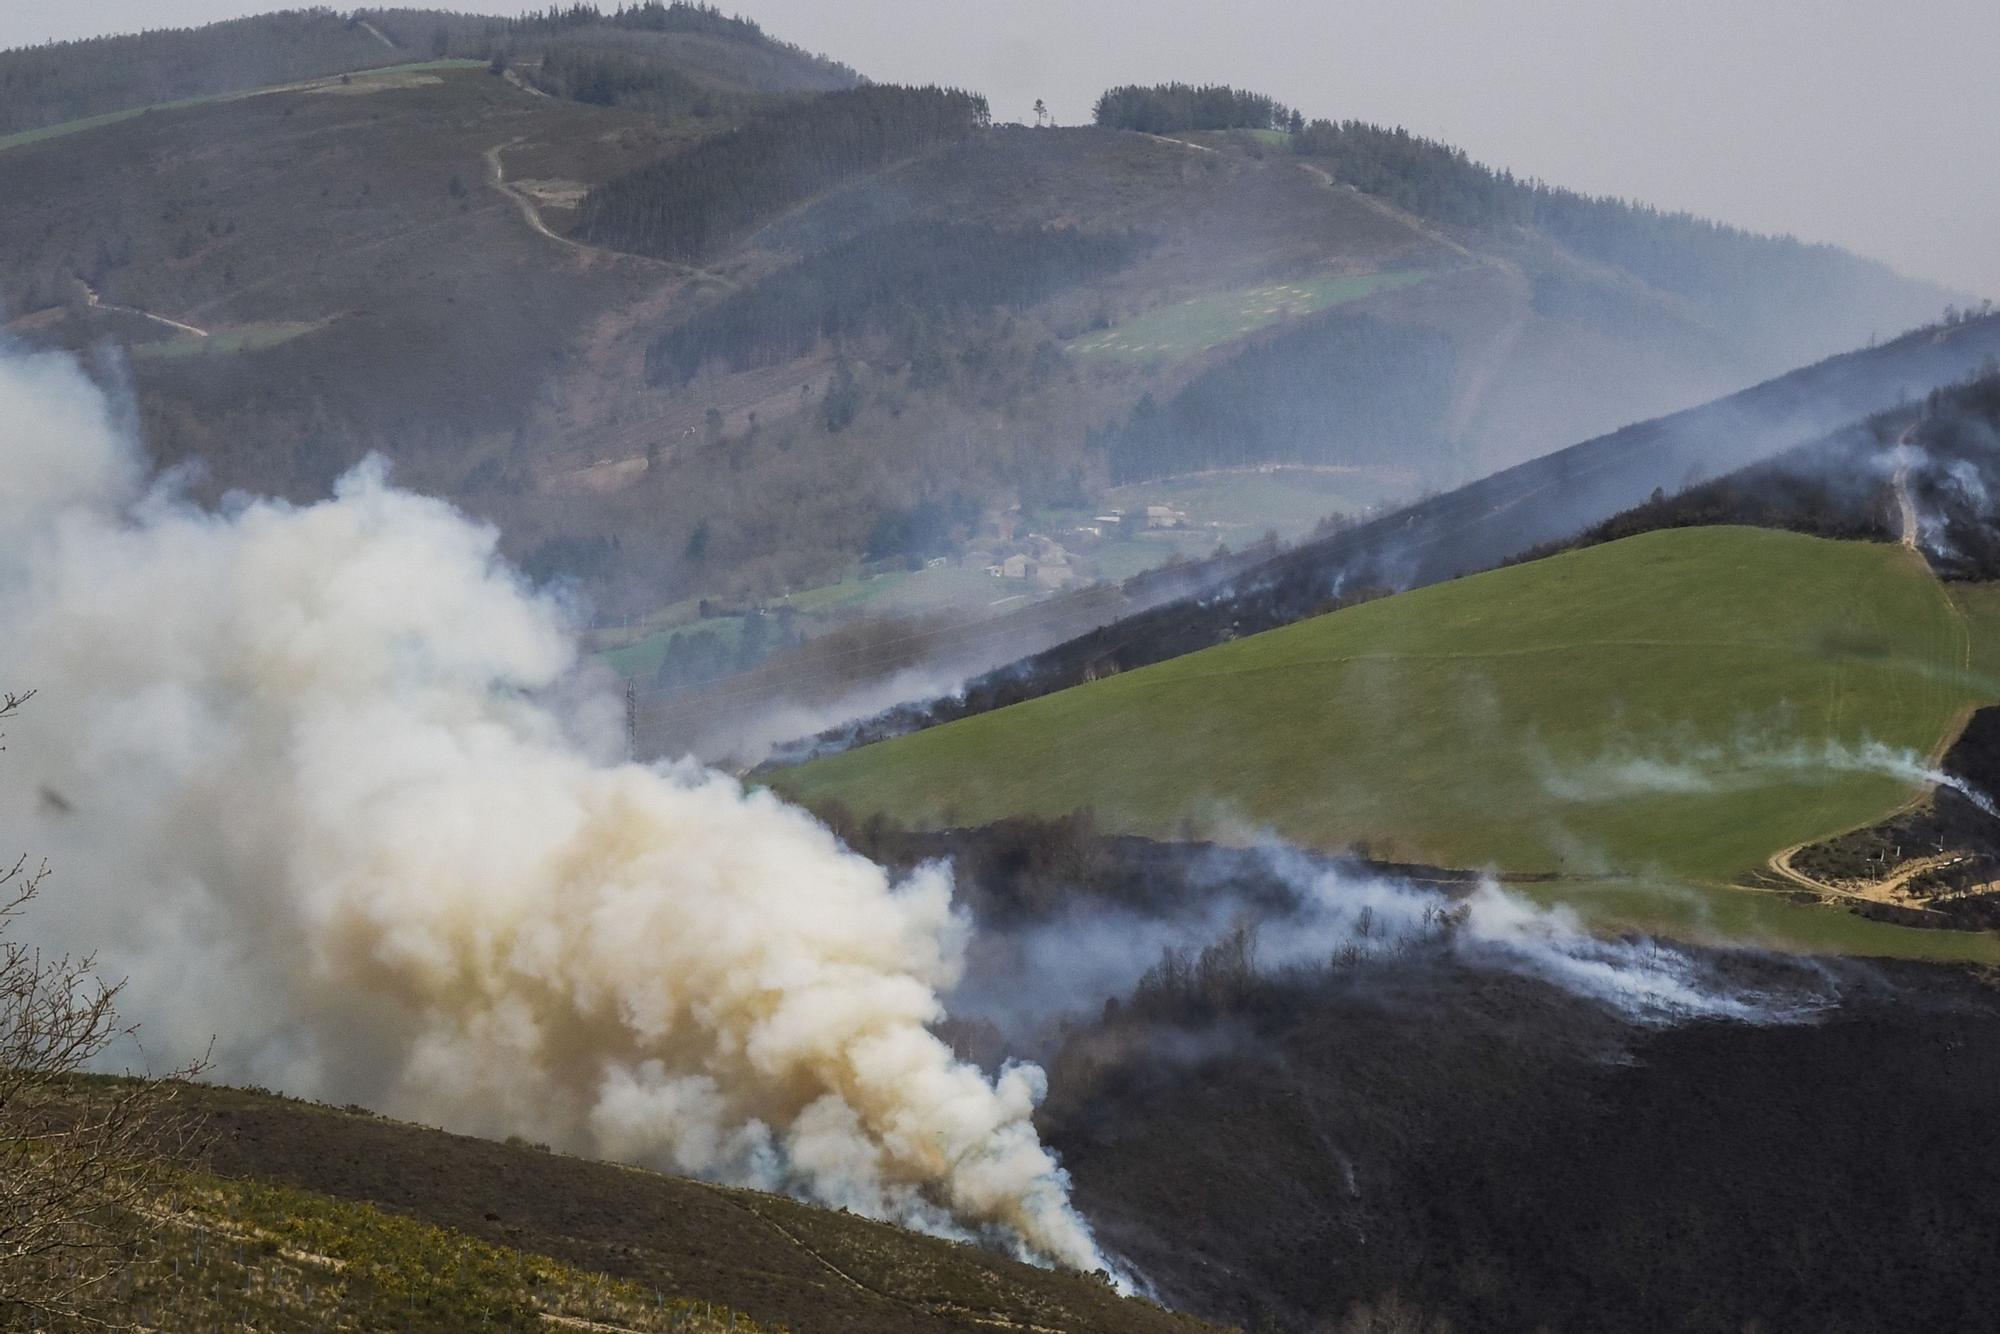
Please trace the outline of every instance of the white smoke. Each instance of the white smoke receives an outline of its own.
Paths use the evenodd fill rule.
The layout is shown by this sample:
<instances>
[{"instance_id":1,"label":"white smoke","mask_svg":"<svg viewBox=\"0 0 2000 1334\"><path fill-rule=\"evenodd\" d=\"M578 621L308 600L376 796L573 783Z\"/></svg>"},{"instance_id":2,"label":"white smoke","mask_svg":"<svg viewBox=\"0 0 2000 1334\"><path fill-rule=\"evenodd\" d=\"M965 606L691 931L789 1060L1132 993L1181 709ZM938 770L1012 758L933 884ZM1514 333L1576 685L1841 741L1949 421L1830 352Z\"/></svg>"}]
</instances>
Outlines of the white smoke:
<instances>
[{"instance_id":1,"label":"white smoke","mask_svg":"<svg viewBox=\"0 0 2000 1334\"><path fill-rule=\"evenodd\" d=\"M1743 735L1726 742L1669 745L1655 752L1609 751L1579 764L1559 764L1543 750L1533 754L1543 789L1565 801L1584 802L1619 800L1642 794L1702 794L1752 789L1777 783L1811 783L1827 772L1875 773L1919 787L1945 787L1959 793L1985 813L2000 818L1994 800L1963 779L1937 767L1915 751L1864 737L1849 743L1837 739L1776 741L1767 736Z\"/></svg>"},{"instance_id":2,"label":"white smoke","mask_svg":"<svg viewBox=\"0 0 2000 1334\"><path fill-rule=\"evenodd\" d=\"M7 834L58 867L34 924L52 946L98 950L104 970L131 978L126 998L156 1060L216 1046L218 1075L490 1134L519 1133L580 1151L787 1191L942 1233L1009 1239L1022 1254L1087 1269L1106 1267L1030 1120L1044 1077L1029 1065L986 1079L927 1031L960 970L966 930L941 869L895 883L800 811L696 767L650 768L615 761L616 710L553 703L575 678L575 650L562 614L496 558L494 533L363 466L313 506L240 498L214 513L144 486L142 469L101 396L65 358L0 358L0 684L40 692L14 729L0 784Z\"/></svg>"},{"instance_id":3,"label":"white smoke","mask_svg":"<svg viewBox=\"0 0 2000 1334\"><path fill-rule=\"evenodd\" d=\"M1571 909L1539 907L1488 878L1458 893L1315 857L1267 835L1253 847L1259 868L1289 890L1288 903L1245 892L1240 863L1224 862L1197 876L1201 893L1164 911L1075 907L1053 919L1010 930L982 931L968 975L951 997L952 1013L992 1021L1015 1043L1032 1044L1060 1037L1064 1018L1090 1015L1110 999L1130 994L1167 950L1190 956L1242 926L1255 929L1255 966L1266 975L1312 974L1330 965L1365 960L1392 961L1441 951L1469 967L1528 975L1647 1026L1707 1018L1752 1023L1789 1023L1811 1018L1833 1003L1825 977L1779 990L1746 986L1730 978L1715 958L1643 937L1608 939L1594 935ZM1815 971L1802 961L1793 973Z\"/></svg>"},{"instance_id":4,"label":"white smoke","mask_svg":"<svg viewBox=\"0 0 2000 1334\"><path fill-rule=\"evenodd\" d=\"M1757 1022L1790 1022L1820 1011L1826 1002L1817 995L1782 995L1738 987L1697 956L1649 938L1603 939L1592 934L1570 908L1536 906L1488 878L1459 900L1431 888L1314 865L1288 849L1270 849L1266 855L1301 895L1301 907L1260 937L1260 954L1273 966L1296 965L1341 955L1382 956L1438 936L1466 963L1529 975L1601 1004L1640 1024L1702 1018Z\"/></svg>"}]
</instances>

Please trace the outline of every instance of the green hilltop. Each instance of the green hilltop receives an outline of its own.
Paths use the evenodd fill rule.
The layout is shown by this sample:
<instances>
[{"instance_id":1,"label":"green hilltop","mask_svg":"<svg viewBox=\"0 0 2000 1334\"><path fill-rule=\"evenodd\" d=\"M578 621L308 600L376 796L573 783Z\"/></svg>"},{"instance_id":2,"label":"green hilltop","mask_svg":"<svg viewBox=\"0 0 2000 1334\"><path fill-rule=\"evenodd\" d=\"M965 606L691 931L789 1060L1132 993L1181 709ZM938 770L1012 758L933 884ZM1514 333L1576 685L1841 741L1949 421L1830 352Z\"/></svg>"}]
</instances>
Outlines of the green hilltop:
<instances>
[{"instance_id":1,"label":"green hilltop","mask_svg":"<svg viewBox=\"0 0 2000 1334\"><path fill-rule=\"evenodd\" d=\"M1657 532L1376 601L1007 708L812 762L775 779L792 796L921 824L974 824L1020 813L1049 816L1089 805L1104 828L1158 836L1254 837L1266 832L1306 845L1580 884L1645 878L1709 887L1743 880L1776 851L1870 822L1917 794L1912 768L1941 754L1971 708L1994 699L1994 682L1974 668L1981 629L1915 554L1899 547L1731 527Z\"/></svg>"}]
</instances>

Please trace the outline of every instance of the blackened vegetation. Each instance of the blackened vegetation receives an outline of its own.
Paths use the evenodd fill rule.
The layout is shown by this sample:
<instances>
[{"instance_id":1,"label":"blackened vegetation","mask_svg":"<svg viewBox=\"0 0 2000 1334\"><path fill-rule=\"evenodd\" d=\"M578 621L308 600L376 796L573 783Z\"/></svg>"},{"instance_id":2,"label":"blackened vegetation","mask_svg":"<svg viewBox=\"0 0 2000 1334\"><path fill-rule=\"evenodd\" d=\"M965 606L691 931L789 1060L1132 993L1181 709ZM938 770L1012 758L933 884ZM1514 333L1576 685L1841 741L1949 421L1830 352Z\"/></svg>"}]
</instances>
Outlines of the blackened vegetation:
<instances>
[{"instance_id":1,"label":"blackened vegetation","mask_svg":"<svg viewBox=\"0 0 2000 1334\"><path fill-rule=\"evenodd\" d=\"M1374 464L1431 456L1444 447L1444 415L1451 396L1456 356L1450 339L1437 330L1385 322L1366 315L1336 311L1248 342L1236 356L1197 375L1162 405L1147 394L1123 424L1090 439L1090 446L1105 450L1113 483L1142 481L1189 471L1272 462Z\"/></svg>"},{"instance_id":2,"label":"blackened vegetation","mask_svg":"<svg viewBox=\"0 0 2000 1334\"><path fill-rule=\"evenodd\" d=\"M1346 528L1245 568L1223 570L1186 597L1145 610L977 678L958 696L910 704L819 737L810 753L825 753L940 724L1301 620L1388 591L1420 587L1488 568L1540 546L1553 551L1589 526L1699 478L1739 469L1974 373L2000 351L2000 316L1987 316L1910 334L1879 347L1836 356L1723 399L1571 446L1365 523Z\"/></svg>"},{"instance_id":3,"label":"blackened vegetation","mask_svg":"<svg viewBox=\"0 0 2000 1334\"><path fill-rule=\"evenodd\" d=\"M985 98L955 90L880 85L835 92L778 109L742 127L701 141L685 152L617 178L592 190L583 201L578 234L597 244L676 261L698 261L778 211L854 177L967 136L989 123Z\"/></svg>"},{"instance_id":4,"label":"blackened vegetation","mask_svg":"<svg viewBox=\"0 0 2000 1334\"><path fill-rule=\"evenodd\" d=\"M1133 130L1152 134L1239 129L1287 129L1298 114L1270 97L1222 85L1195 85L1175 83L1154 86L1126 85L1106 90L1094 105L1093 119L1098 128Z\"/></svg>"},{"instance_id":5,"label":"blackened vegetation","mask_svg":"<svg viewBox=\"0 0 2000 1334\"><path fill-rule=\"evenodd\" d=\"M1661 489L1642 504L1619 513L1572 538L1523 552L1509 563L1528 561L1659 530L1722 525L1739 525L1786 530L1839 540L1896 541L1896 503L1885 453L1909 419L1909 412L1898 410L1752 466L1671 494Z\"/></svg>"},{"instance_id":6,"label":"blackened vegetation","mask_svg":"<svg viewBox=\"0 0 2000 1334\"><path fill-rule=\"evenodd\" d=\"M1843 1006L1812 1025L1700 1024L1637 1030L1604 1008L1527 979L1477 971L1433 953L1369 962L1275 982L1283 998L1212 986L1196 1021L1130 1005L1073 1034L1050 1068L1052 1094L1040 1117L1104 1243L1154 1278L1168 1302L1252 1329L1333 1331L1357 1306L1399 1305L1454 1330L1832 1331L1987 1328L1987 1295L1999 1281L2000 1017L1991 991L1952 969L1845 969ZM1748 985L1798 983L1806 966L1746 957L1727 962ZM1227 939L1208 962L1214 980L1243 974Z\"/></svg>"},{"instance_id":7,"label":"blackened vegetation","mask_svg":"<svg viewBox=\"0 0 2000 1334\"><path fill-rule=\"evenodd\" d=\"M1577 255L1624 270L1657 289L1691 299L1737 328L1765 333L1767 325L1800 318L1800 311L1815 301L1851 301L1856 293L1884 293L1898 281L1888 268L1832 247L1756 234L1680 212L1670 212L1610 197L1591 197L1486 167L1450 145L1354 119L1341 123L1315 119L1291 140L1295 153L1325 163L1336 179L1416 214L1445 224L1484 229L1534 227Z\"/></svg>"},{"instance_id":8,"label":"blackened vegetation","mask_svg":"<svg viewBox=\"0 0 2000 1334\"><path fill-rule=\"evenodd\" d=\"M1878 882L1910 863L1929 859L1933 864L1904 882L1909 908L1860 901L1851 905L1856 912L1912 925L1977 930L2000 930L2000 820L1964 793L1941 785L1928 800L1879 824L1800 849L1790 860L1795 869L1824 882ZM1941 763L1941 768L1989 800L2000 788L2000 707L1977 711Z\"/></svg>"},{"instance_id":9,"label":"blackened vegetation","mask_svg":"<svg viewBox=\"0 0 2000 1334\"><path fill-rule=\"evenodd\" d=\"M1805 962L1784 957L1693 951L1703 970L1745 993L1839 995L1840 1005L1809 1024L1636 1026L1608 1007L1527 977L1477 967L1450 948L1453 910L1405 938L1277 969L1265 960L1298 889L1258 851L1102 837L1087 813L920 834L832 808L824 812L855 849L901 868L945 857L983 934L1060 921L1088 931L1091 911L1177 918L1225 896L1246 910L1202 942L1170 951L1123 996L1070 1021L1045 1057L1052 1092L1037 1121L1075 1179L1079 1201L1108 1248L1136 1263L1170 1304L1250 1330L1335 1332L1360 1308L1400 1307L1415 1328L1685 1331L1984 1330L2000 1255L2000 997L1970 974L1941 967ZM1327 866L1405 880L1433 879L1422 867Z\"/></svg>"},{"instance_id":10,"label":"blackened vegetation","mask_svg":"<svg viewBox=\"0 0 2000 1334\"><path fill-rule=\"evenodd\" d=\"M1995 497L2000 497L2000 369L1990 357L1985 375L1969 384L1943 388L1932 395L1911 443L1920 455L1908 468L1906 483L1916 510L1927 555L1942 577L1967 580L2000 579L2000 529L1996 529Z\"/></svg>"},{"instance_id":11,"label":"blackened vegetation","mask_svg":"<svg viewBox=\"0 0 2000 1334\"><path fill-rule=\"evenodd\" d=\"M734 293L656 339L648 351L648 379L685 383L706 363L715 360L735 372L778 363L812 352L821 341L897 332L914 340L925 321L953 321L999 309L1019 311L1067 288L1103 276L1129 263L1147 244L1127 233L1092 233L1064 228L1001 228L969 223L930 221L892 225L852 237ZM944 355L932 346L917 346L912 357Z\"/></svg>"},{"instance_id":12,"label":"blackened vegetation","mask_svg":"<svg viewBox=\"0 0 2000 1334\"><path fill-rule=\"evenodd\" d=\"M1892 541L1901 538L1895 478L1900 470L1919 520L1920 544L1940 577L1961 580L2000 579L2000 534L1995 531L1991 497L2000 494L2000 372L1988 372L1966 383L1935 388L1922 406L1893 410L1763 462L1667 496L1664 491L1572 538L1523 553L1523 561L1661 529L1733 524L1781 529L1834 539Z\"/></svg>"},{"instance_id":13,"label":"blackened vegetation","mask_svg":"<svg viewBox=\"0 0 2000 1334\"><path fill-rule=\"evenodd\" d=\"M1002 930L1067 914L1078 907L1123 909L1142 916L1173 917L1197 908L1221 893L1254 909L1279 915L1300 905L1296 883L1259 850L1206 843L1167 842L1101 832L1089 807L1055 819L1012 818L977 827L924 831L906 829L878 813L861 818L835 800L813 810L850 847L873 860L906 871L929 861L947 860L952 864L958 897L984 929ZM1389 878L1451 891L1469 890L1478 878L1474 873L1346 856L1296 855L1301 866Z\"/></svg>"}]
</instances>

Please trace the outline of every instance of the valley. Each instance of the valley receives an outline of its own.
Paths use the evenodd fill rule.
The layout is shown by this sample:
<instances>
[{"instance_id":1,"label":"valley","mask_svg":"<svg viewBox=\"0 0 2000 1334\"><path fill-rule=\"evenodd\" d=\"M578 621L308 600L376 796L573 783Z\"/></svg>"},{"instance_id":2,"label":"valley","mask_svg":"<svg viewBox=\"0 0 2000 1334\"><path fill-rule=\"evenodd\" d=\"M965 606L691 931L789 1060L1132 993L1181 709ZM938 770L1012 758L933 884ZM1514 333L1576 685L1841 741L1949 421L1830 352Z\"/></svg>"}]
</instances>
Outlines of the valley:
<instances>
[{"instance_id":1,"label":"valley","mask_svg":"<svg viewBox=\"0 0 2000 1334\"><path fill-rule=\"evenodd\" d=\"M1110 11L983 11L946 42L940 12L842 11L831 54L695 0L289 11L201 24L193 0L161 0L144 31L45 41L1 17L0 162L0 1329L1391 1334L1627 1330L1714 1334L1985 1330L2000 1252L2000 521L2000 318L1989 301L1813 237L1864 236L1892 199L1896 235L1942 238L1981 207L1976 80L1909 145L1897 52L1856 24L1711 14L1677 91L1632 62L1674 44L1616 14L1318 16L1189 9L1093 38ZM1597 195L1527 173L1568 163L1660 195ZM1899 18L1938 71L1978 35ZM1247 66L1260 87L1168 80ZM1814 180L1821 142L1843 146L1840 180Z\"/></svg>"}]
</instances>

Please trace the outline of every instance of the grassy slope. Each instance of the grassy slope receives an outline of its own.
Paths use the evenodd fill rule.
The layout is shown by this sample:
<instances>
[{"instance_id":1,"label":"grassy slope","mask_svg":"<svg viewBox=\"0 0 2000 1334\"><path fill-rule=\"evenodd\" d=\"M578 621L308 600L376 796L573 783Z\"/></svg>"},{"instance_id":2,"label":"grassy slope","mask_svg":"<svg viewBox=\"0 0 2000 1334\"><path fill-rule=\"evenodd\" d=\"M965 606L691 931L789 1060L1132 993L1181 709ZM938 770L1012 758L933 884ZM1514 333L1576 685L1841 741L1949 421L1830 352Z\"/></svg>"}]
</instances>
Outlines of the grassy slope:
<instances>
[{"instance_id":1,"label":"grassy slope","mask_svg":"<svg viewBox=\"0 0 2000 1334\"><path fill-rule=\"evenodd\" d=\"M1191 819L1212 829L1260 827L1321 848L1366 841L1375 853L1524 874L1649 875L1677 882L1716 883L1748 872L1776 849L1867 822L1911 795L1892 775L1772 762L1791 746L1873 742L1928 754L1964 706L1991 697L1991 683L1970 670L1967 624L1926 568L1897 547L1832 543L1785 533L1729 528L1660 533L1390 598L951 725L815 762L779 779L788 792L916 820L982 820L1022 811L1048 815L1091 804L1107 827L1169 836Z\"/></svg>"},{"instance_id":2,"label":"grassy slope","mask_svg":"<svg viewBox=\"0 0 2000 1334\"><path fill-rule=\"evenodd\" d=\"M1103 331L1076 339L1070 346L1078 354L1141 360L1158 357L1178 359L1228 342L1285 319L1311 314L1337 305L1422 281L1428 274L1420 270L1389 270L1370 274L1321 276L1191 297L1173 305L1157 308Z\"/></svg>"},{"instance_id":3,"label":"grassy slope","mask_svg":"<svg viewBox=\"0 0 2000 1334\"><path fill-rule=\"evenodd\" d=\"M705 1330L754 1327L729 1321L732 1310L769 1327L856 1334L937 1334L993 1328L1048 1328L1116 1334L1195 1334L1212 1326L1116 1295L1096 1278L1038 1269L980 1250L781 1198L478 1139L245 1090L207 1087L190 1090L181 1104L201 1115L206 1145L198 1170L175 1181L172 1217L160 1217L139 1262L112 1284L127 1313L158 1328L377 1329L537 1328L541 1312L597 1320L595 1328Z\"/></svg>"},{"instance_id":4,"label":"grassy slope","mask_svg":"<svg viewBox=\"0 0 2000 1334\"><path fill-rule=\"evenodd\" d=\"M298 90L326 83L340 76L328 75L321 78L259 89L226 91L108 112L0 136L0 152L115 124L139 116L290 90ZM436 60L352 70L353 77L368 80L449 69L477 67L482 63L468 60Z\"/></svg>"}]
</instances>

